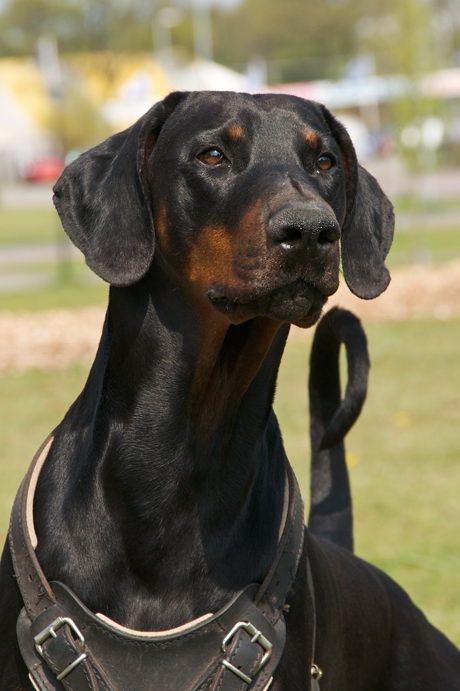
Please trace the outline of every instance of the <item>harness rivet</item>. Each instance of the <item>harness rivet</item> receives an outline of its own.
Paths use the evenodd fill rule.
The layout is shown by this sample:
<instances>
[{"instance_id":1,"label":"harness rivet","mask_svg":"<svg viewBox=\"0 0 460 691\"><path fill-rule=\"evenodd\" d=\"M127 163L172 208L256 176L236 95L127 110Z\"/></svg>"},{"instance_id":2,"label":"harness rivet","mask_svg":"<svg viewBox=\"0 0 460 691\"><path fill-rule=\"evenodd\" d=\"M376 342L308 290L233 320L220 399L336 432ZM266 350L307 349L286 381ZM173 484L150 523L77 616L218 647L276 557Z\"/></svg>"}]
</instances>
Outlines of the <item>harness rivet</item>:
<instances>
[{"instance_id":1,"label":"harness rivet","mask_svg":"<svg viewBox=\"0 0 460 691\"><path fill-rule=\"evenodd\" d=\"M320 667L316 664L312 664L311 667L311 677L316 680L322 679L323 673Z\"/></svg>"}]
</instances>

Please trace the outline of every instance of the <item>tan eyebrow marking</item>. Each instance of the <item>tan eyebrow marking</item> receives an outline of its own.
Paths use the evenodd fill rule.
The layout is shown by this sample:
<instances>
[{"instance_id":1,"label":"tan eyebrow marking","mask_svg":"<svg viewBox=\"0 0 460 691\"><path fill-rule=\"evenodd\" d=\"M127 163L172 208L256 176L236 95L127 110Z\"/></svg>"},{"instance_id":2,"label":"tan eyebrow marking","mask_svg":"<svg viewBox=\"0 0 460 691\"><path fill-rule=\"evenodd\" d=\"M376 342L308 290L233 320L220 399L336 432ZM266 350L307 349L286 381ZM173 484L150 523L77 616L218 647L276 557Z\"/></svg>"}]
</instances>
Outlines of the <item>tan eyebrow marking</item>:
<instances>
[{"instance_id":1,"label":"tan eyebrow marking","mask_svg":"<svg viewBox=\"0 0 460 691\"><path fill-rule=\"evenodd\" d=\"M310 147L314 149L318 148L320 144L320 138L318 134L314 131L308 128L304 128L303 135L305 140Z\"/></svg>"},{"instance_id":2,"label":"tan eyebrow marking","mask_svg":"<svg viewBox=\"0 0 460 691\"><path fill-rule=\"evenodd\" d=\"M243 128L239 123L235 122L229 125L226 129L225 132L229 139L233 141L237 141L242 138L243 134Z\"/></svg>"}]
</instances>

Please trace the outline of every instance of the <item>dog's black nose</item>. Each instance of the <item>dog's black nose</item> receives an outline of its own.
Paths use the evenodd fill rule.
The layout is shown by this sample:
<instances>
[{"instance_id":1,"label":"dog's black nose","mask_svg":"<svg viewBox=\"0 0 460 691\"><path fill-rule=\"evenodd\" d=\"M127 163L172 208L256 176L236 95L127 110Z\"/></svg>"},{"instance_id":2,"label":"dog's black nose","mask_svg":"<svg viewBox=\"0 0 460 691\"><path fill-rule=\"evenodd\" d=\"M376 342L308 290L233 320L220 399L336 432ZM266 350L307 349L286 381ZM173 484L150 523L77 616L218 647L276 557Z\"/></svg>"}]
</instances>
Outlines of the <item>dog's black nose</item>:
<instances>
[{"instance_id":1,"label":"dog's black nose","mask_svg":"<svg viewBox=\"0 0 460 691\"><path fill-rule=\"evenodd\" d=\"M340 228L338 222L332 214L318 205L305 204L285 207L274 214L269 221L267 233L269 240L284 251L291 254L299 252L312 251L321 252L330 248L340 237Z\"/></svg>"}]
</instances>

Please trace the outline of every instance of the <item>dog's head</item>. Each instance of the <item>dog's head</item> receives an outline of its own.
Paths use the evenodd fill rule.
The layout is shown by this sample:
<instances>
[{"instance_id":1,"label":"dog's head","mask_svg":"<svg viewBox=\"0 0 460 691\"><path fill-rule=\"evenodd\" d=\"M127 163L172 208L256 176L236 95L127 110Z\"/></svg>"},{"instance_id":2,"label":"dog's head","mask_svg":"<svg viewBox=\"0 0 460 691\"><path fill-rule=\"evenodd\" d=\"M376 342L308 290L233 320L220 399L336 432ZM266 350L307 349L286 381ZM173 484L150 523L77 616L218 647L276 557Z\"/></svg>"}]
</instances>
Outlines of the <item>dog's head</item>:
<instances>
[{"instance_id":1,"label":"dog's head","mask_svg":"<svg viewBox=\"0 0 460 691\"><path fill-rule=\"evenodd\" d=\"M384 264L393 236L393 208L374 178L358 164L352 143L345 129L323 106L291 96L201 92L171 94L128 129L86 152L66 169L56 185L54 199L65 230L83 252L88 264L99 276L117 287L134 284L159 265L194 299L200 299L234 324L261 315L306 326L315 322L325 301L338 288L340 243L344 278L354 294L369 300L387 288L390 278Z\"/></svg>"}]
</instances>

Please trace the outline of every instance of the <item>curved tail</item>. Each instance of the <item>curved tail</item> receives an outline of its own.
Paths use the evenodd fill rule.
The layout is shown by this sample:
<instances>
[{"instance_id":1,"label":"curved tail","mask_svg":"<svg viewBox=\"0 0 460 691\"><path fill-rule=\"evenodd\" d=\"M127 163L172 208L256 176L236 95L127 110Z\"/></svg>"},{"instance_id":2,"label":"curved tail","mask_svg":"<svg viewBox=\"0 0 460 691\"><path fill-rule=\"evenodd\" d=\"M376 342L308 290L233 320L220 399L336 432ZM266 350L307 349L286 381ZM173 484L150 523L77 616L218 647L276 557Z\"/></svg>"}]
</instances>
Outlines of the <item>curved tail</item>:
<instances>
[{"instance_id":1,"label":"curved tail","mask_svg":"<svg viewBox=\"0 0 460 691\"><path fill-rule=\"evenodd\" d=\"M352 504L348 473L345 458L344 438L358 417L366 397L368 376L370 364L365 333L358 318L347 310L332 308L323 318L317 326L313 342L310 360L309 393L310 401L311 473L311 501L308 525L313 534L324 537L343 547L353 550L353 531ZM341 343L345 345L348 375L344 397L341 401L339 354Z\"/></svg>"}]
</instances>

